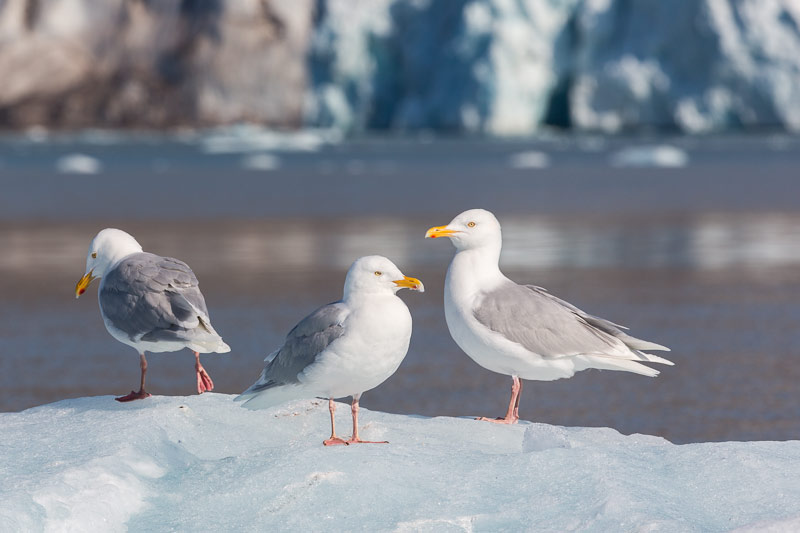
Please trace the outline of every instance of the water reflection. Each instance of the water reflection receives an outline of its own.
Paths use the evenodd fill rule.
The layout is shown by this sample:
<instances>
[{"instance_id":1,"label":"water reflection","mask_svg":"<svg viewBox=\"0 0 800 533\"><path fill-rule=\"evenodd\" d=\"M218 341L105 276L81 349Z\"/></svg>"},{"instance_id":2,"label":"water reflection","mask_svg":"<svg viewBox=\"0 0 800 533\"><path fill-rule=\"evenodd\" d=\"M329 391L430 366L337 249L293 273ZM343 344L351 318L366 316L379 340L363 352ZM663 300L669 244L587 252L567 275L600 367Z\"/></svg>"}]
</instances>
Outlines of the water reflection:
<instances>
[{"instance_id":1,"label":"water reflection","mask_svg":"<svg viewBox=\"0 0 800 533\"><path fill-rule=\"evenodd\" d=\"M514 270L567 268L590 269L596 268L681 269L708 271L786 267L800 264L800 215L773 213L720 213L659 219L622 217L597 219L539 215L500 217L504 232L503 267ZM429 267L443 264L452 253L451 246L424 241L423 234L427 226L442 223L447 220L414 220L392 217L370 218L343 219L248 220L213 223L178 222L159 224L138 221L123 227L136 236L147 250L184 259L200 271L224 271L242 276L258 273L300 270L343 270L358 256L370 254L387 255L399 264ZM100 227L82 223L65 225L0 225L0 271L7 273L49 271L67 269L74 272L82 266L89 241Z\"/></svg>"}]
</instances>

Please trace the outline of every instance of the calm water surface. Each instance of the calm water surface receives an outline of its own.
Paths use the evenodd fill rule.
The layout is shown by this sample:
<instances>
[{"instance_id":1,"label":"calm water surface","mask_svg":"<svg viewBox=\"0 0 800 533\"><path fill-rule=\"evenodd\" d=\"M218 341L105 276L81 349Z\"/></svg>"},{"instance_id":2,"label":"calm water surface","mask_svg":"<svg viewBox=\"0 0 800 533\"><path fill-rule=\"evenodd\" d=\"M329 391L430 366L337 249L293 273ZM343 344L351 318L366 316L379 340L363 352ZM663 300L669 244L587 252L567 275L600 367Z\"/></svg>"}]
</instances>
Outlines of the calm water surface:
<instances>
[{"instance_id":1,"label":"calm water surface","mask_svg":"<svg viewBox=\"0 0 800 533\"><path fill-rule=\"evenodd\" d=\"M83 273L87 244L98 230L111 225L131 231L148 251L185 259L198 274L216 328L233 348L231 354L203 357L220 393L238 393L256 380L264 356L278 346L289 329L316 306L340 298L344 274L351 261L365 254L384 254L427 285L425 294L401 292L414 317L414 334L407 359L391 379L362 398L366 408L426 415L499 415L505 410L511 379L483 370L460 351L448 335L442 308L443 275L454 250L449 243L422 239L428 226L444 224L464 208L483 207L493 210L503 224L505 243L501 267L516 281L540 285L592 313L629 326L633 334L671 347L676 367L666 367L656 380L625 373L586 371L569 380L527 383L520 408L525 419L562 425L611 426L625 433L654 433L677 442L740 439L796 439L800 431L800 141L791 138L667 140L688 153L689 164L679 168L614 168L608 161L617 150L647 141L588 139L493 142L473 140L368 140L317 146L275 146L212 135L179 138L124 137L98 134L42 139L7 137L0 141L0 276L3 294L0 307L0 410L11 411L74 396L124 394L139 383L137 353L112 339L102 325L93 286L81 300L74 300L74 284ZM185 395L194 392L193 356L188 351L150 356L149 389L156 394ZM94 157L102 165L98 173L88 175L58 172L59 159L76 152ZM515 168L519 153L543 152L549 160L547 168Z\"/></svg>"}]
</instances>

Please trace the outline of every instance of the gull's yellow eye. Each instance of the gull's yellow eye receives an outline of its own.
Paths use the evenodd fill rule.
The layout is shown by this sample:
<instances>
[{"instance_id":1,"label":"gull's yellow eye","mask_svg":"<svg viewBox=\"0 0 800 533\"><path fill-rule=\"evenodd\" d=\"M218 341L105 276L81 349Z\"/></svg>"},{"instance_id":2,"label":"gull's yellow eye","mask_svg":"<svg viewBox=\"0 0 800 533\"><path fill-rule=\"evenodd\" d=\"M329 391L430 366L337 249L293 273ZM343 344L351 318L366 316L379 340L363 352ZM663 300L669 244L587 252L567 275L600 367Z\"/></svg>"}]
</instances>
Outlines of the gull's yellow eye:
<instances>
[{"instance_id":1,"label":"gull's yellow eye","mask_svg":"<svg viewBox=\"0 0 800 533\"><path fill-rule=\"evenodd\" d=\"M381 276L382 274L382 272L380 271L376 271L373 273L377 276Z\"/></svg>"},{"instance_id":2,"label":"gull's yellow eye","mask_svg":"<svg viewBox=\"0 0 800 533\"><path fill-rule=\"evenodd\" d=\"M96 252L92 252L91 257L96 259L97 258L97 254Z\"/></svg>"},{"instance_id":3,"label":"gull's yellow eye","mask_svg":"<svg viewBox=\"0 0 800 533\"><path fill-rule=\"evenodd\" d=\"M475 227L476 223L472 221L471 221L466 225L471 228L474 227Z\"/></svg>"}]
</instances>

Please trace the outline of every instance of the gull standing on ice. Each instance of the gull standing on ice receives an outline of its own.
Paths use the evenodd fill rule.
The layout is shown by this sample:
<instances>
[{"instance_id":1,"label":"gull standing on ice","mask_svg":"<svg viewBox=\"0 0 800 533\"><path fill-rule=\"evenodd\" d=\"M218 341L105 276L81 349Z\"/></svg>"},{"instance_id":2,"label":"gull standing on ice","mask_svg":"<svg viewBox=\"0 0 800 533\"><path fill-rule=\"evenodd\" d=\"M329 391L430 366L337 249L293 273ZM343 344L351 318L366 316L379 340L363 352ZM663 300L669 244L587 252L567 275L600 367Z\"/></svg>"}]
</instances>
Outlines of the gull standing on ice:
<instances>
[{"instance_id":1,"label":"gull standing on ice","mask_svg":"<svg viewBox=\"0 0 800 533\"><path fill-rule=\"evenodd\" d=\"M118 229L108 228L99 232L90 245L86 262L86 272L76 285L76 298L80 297L94 279L101 278L98 295L101 314L107 330L115 339L136 349L140 356L141 382L139 391L117 398L121 403L151 396L145 390L147 363L145 352L170 352L188 348L194 351L198 394L214 389L213 381L199 361L199 353L223 353L231 351L211 325L205 301L199 289L198 281L189 266L178 260L143 252L138 242L129 234Z\"/></svg>"},{"instance_id":2,"label":"gull standing on ice","mask_svg":"<svg viewBox=\"0 0 800 533\"><path fill-rule=\"evenodd\" d=\"M508 424L516 423L519 418L518 409L523 379L550 381L573 376L575 372L591 368L625 371L653 377L660 373L640 362L650 362L674 365L666 359L645 353L641 350L670 350L664 346L632 337L623 332L624 327L587 313L536 286L516 284L504 275L498 266L502 243L500 224L491 212L479 208L463 212L445 226L431 227L426 234L426 238L449 237L457 251L447 271L444 293L445 317L451 335L460 348L476 362L491 371L512 376L513 380L511 398L505 417L496 419L479 419Z\"/></svg>"},{"instance_id":3,"label":"gull standing on ice","mask_svg":"<svg viewBox=\"0 0 800 533\"><path fill-rule=\"evenodd\" d=\"M381 256L366 256L355 261L347 272L342 300L321 307L303 319L289 332L283 345L265 359L266 365L259 379L235 400L245 400L244 406L251 409L268 408L289 400L316 397L328 397L331 422L331 437L322 444L327 445L371 442L360 440L358 432L359 399L362 393L378 386L394 373L407 353L412 330L412 319L407 306L395 293L403 288L424 292L423 284L417 279L405 276L389 259ZM334 414L336 405L333 399L347 396L353 397L351 409L353 427L351 439L345 440L336 435Z\"/></svg>"}]
</instances>

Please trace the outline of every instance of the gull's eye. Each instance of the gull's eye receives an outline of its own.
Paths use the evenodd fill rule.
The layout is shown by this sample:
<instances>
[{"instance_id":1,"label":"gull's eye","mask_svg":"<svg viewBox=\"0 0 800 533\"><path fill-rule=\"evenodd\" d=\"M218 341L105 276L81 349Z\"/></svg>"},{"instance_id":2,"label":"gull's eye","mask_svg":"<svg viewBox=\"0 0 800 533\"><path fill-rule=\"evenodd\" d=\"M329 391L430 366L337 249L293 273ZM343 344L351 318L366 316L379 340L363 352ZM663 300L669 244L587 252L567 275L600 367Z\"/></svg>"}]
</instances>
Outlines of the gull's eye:
<instances>
[{"instance_id":1,"label":"gull's eye","mask_svg":"<svg viewBox=\"0 0 800 533\"><path fill-rule=\"evenodd\" d=\"M476 223L472 221L471 221L466 225L471 228L474 227L475 227Z\"/></svg>"},{"instance_id":2,"label":"gull's eye","mask_svg":"<svg viewBox=\"0 0 800 533\"><path fill-rule=\"evenodd\" d=\"M96 252L92 252L91 255L92 258L95 259L97 258L97 254Z\"/></svg>"},{"instance_id":3,"label":"gull's eye","mask_svg":"<svg viewBox=\"0 0 800 533\"><path fill-rule=\"evenodd\" d=\"M380 271L376 271L373 273L377 276L381 276L382 274L382 272Z\"/></svg>"}]
</instances>

